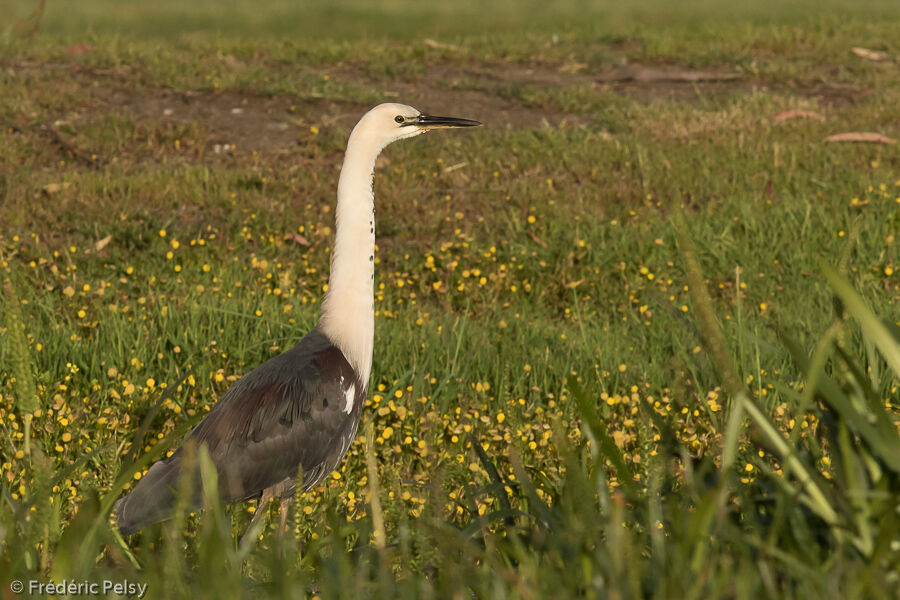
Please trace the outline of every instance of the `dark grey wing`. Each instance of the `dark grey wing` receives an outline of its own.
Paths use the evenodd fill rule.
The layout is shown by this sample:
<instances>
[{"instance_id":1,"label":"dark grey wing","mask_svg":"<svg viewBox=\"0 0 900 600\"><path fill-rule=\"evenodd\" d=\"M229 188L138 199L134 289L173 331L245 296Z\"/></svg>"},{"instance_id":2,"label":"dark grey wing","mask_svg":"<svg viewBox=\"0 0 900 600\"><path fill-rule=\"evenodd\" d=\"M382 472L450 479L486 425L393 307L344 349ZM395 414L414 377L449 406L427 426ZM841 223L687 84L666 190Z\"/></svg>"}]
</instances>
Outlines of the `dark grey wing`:
<instances>
[{"instance_id":1,"label":"dark grey wing","mask_svg":"<svg viewBox=\"0 0 900 600\"><path fill-rule=\"evenodd\" d=\"M206 446L219 474L219 491L225 501L232 502L256 497L266 488L288 479L293 481L301 465L304 475L303 488L307 489L335 468L355 434L366 390L341 352L321 333L313 331L292 349L264 363L243 377L226 392L209 413L184 441ZM135 523L133 530L171 515L178 476L184 456L183 448L179 448L170 458L154 465L131 493L117 504L120 526L125 534L129 525ZM194 473L194 505L202 504L198 476Z\"/></svg>"},{"instance_id":2,"label":"dark grey wing","mask_svg":"<svg viewBox=\"0 0 900 600\"><path fill-rule=\"evenodd\" d=\"M296 476L299 465L309 476L325 464L331 471L347 449L334 456L336 450L341 450L342 439L351 425L354 433L362 402L357 401L357 388L361 387L353 370L341 352L322 334L314 331L291 350L268 361L246 375L228 391L187 439L207 446L220 475L220 490L226 501L236 501L257 496L267 487ZM310 479L304 475L305 485Z\"/></svg>"}]
</instances>

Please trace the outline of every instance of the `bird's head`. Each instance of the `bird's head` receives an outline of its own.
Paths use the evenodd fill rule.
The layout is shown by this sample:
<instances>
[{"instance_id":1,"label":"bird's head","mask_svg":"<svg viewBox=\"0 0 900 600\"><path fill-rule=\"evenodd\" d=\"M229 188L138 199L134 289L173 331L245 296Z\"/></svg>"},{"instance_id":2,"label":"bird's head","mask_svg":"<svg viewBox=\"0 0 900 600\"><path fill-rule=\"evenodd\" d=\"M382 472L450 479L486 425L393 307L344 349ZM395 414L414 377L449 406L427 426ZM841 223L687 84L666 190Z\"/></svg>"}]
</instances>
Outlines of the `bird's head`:
<instances>
[{"instance_id":1,"label":"bird's head","mask_svg":"<svg viewBox=\"0 0 900 600\"><path fill-rule=\"evenodd\" d=\"M385 103L375 107L365 114L354 130L375 137L381 148L397 140L415 136L433 129L458 128L480 126L480 122L462 118L425 115L413 107L396 103Z\"/></svg>"}]
</instances>

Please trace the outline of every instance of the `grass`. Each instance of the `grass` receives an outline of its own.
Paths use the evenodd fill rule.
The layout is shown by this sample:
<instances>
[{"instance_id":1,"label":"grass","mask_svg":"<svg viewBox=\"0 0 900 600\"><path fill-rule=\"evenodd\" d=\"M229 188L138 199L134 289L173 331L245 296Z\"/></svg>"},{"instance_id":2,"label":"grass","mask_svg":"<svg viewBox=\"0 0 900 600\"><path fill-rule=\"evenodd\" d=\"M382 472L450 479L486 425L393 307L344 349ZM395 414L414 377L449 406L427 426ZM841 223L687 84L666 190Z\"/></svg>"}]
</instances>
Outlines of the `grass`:
<instances>
[{"instance_id":1,"label":"grass","mask_svg":"<svg viewBox=\"0 0 900 600\"><path fill-rule=\"evenodd\" d=\"M900 575L897 334L900 165L896 145L825 143L830 133L867 130L898 138L897 13L888 3L850 10L837 1L822 10L805 3L733 14L715 2L674 15L658 5L630 10L560 4L524 27L502 3L472 28L473 5L458 10L346 7L356 16L324 34L332 10L317 4L303 20L234 3L202 26L163 4L122 13L94 0L68 20L47 5L41 32L27 41L6 33L1 41L0 260L2 267L0 580L141 580L152 597L422 596L603 597L890 597ZM158 454L167 451L242 373L293 344L314 324L329 262L335 185L347 132L366 106L388 99L486 122L477 133L435 135L391 147L377 172L378 234L375 364L360 435L329 482L296 500L284 539L270 527L252 549L235 544L254 507L215 507L120 541L106 522L110 504ZM623 62L739 72L739 81L597 84L597 76ZM888 52L888 62L870 62L849 53L855 45ZM775 122L775 115L796 108L826 117Z\"/></svg>"}]
</instances>

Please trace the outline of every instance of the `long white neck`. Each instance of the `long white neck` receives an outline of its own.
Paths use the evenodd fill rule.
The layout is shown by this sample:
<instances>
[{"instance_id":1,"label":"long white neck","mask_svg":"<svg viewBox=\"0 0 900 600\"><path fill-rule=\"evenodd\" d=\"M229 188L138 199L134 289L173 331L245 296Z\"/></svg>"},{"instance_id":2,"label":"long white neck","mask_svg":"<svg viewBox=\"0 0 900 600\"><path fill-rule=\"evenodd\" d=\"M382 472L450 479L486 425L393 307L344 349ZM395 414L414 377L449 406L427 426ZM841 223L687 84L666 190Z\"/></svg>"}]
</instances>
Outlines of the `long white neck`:
<instances>
[{"instance_id":1,"label":"long white neck","mask_svg":"<svg viewBox=\"0 0 900 600\"><path fill-rule=\"evenodd\" d=\"M377 139L368 135L357 126L351 134L339 179L336 212L336 236L327 291L324 298L318 328L340 348L364 384L368 385L371 368L374 339L374 254L375 250L373 181L375 161L383 146Z\"/></svg>"}]
</instances>

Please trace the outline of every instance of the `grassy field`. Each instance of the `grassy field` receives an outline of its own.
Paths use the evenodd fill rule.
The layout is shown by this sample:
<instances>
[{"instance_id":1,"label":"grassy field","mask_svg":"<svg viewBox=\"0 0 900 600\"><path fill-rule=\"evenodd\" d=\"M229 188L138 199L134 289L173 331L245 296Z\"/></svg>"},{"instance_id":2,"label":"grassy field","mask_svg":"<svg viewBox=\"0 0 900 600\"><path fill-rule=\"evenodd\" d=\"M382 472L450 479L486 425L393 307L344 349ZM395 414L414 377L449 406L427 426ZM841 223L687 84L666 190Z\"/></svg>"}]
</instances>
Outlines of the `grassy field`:
<instances>
[{"instance_id":1,"label":"grassy field","mask_svg":"<svg viewBox=\"0 0 900 600\"><path fill-rule=\"evenodd\" d=\"M650 2L631 8L577 1L538 5L461 3L454 10L408 2L270 3L264 11L247 2L131 3L89 0L74 9L51 1L38 21L32 1L10 1L16 24L0 24L0 482L0 584L7 599L11 581L130 581L148 584L147 597L287 597L894 598L900 585L900 245L900 39L900 9L893 3L796 2L778 6ZM253 547L236 544L256 506L214 507L122 540L106 522L111 503L186 432L245 371L296 343L315 322L329 266L336 182L349 129L372 104L400 101L429 112L481 120L482 130L429 135L388 148L375 176L378 234L375 363L359 437L329 482L296 500L283 538L273 522ZM847 132L877 133L894 143L829 142L826 137Z\"/></svg>"}]
</instances>

